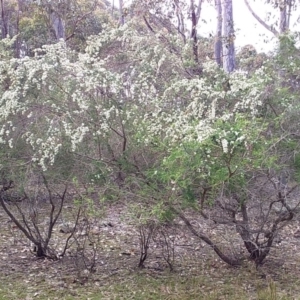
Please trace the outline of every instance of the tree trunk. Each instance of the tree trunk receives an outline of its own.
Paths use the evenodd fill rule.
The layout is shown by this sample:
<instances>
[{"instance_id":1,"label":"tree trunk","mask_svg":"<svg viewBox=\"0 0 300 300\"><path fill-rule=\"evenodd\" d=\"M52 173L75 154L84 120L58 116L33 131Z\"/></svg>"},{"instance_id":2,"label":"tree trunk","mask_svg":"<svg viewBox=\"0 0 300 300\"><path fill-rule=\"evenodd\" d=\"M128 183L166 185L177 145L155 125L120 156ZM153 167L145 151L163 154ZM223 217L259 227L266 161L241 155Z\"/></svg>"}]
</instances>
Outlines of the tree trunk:
<instances>
[{"instance_id":1,"label":"tree trunk","mask_svg":"<svg viewBox=\"0 0 300 300\"><path fill-rule=\"evenodd\" d=\"M41 243L37 243L35 246L35 250L34 248L36 255L36 257L40 258L44 258L48 256L46 254L44 249L45 248L43 248Z\"/></svg>"},{"instance_id":2,"label":"tree trunk","mask_svg":"<svg viewBox=\"0 0 300 300\"><path fill-rule=\"evenodd\" d=\"M8 34L7 23L7 16L5 10L4 4L4 0L1 0L1 22L2 24L1 29L2 39L6 38Z\"/></svg>"},{"instance_id":3,"label":"tree trunk","mask_svg":"<svg viewBox=\"0 0 300 300\"><path fill-rule=\"evenodd\" d=\"M287 5L286 0L285 0L279 5L280 13L280 32L281 34L286 32L287 28Z\"/></svg>"},{"instance_id":4,"label":"tree trunk","mask_svg":"<svg viewBox=\"0 0 300 300\"><path fill-rule=\"evenodd\" d=\"M196 14L196 20L197 24L198 24L200 17L201 13L202 5L203 0L199 0L198 2Z\"/></svg>"},{"instance_id":5,"label":"tree trunk","mask_svg":"<svg viewBox=\"0 0 300 300\"><path fill-rule=\"evenodd\" d=\"M53 28L55 32L56 38L58 40L62 39L65 40L65 26L64 22L57 12L53 11L50 14L50 19L52 27Z\"/></svg>"},{"instance_id":6,"label":"tree trunk","mask_svg":"<svg viewBox=\"0 0 300 300\"><path fill-rule=\"evenodd\" d=\"M125 21L123 9L123 0L119 0L119 7L120 17L119 21L120 25L124 25L125 23Z\"/></svg>"},{"instance_id":7,"label":"tree trunk","mask_svg":"<svg viewBox=\"0 0 300 300\"><path fill-rule=\"evenodd\" d=\"M259 23L271 32L276 36L277 36L278 38L279 34L283 34L285 33L289 30L290 22L291 10L293 6L294 1L292 0L282 0L278 6L280 11L279 27L279 31L277 31L274 27L267 24L254 12L249 3L248 0L244 0L245 3L247 7L251 13Z\"/></svg>"},{"instance_id":8,"label":"tree trunk","mask_svg":"<svg viewBox=\"0 0 300 300\"><path fill-rule=\"evenodd\" d=\"M287 27L289 30L290 26L290 22L291 12L293 4L293 2L292 4L293 0L288 0L287 6L288 4L287 17Z\"/></svg>"},{"instance_id":9,"label":"tree trunk","mask_svg":"<svg viewBox=\"0 0 300 300\"><path fill-rule=\"evenodd\" d=\"M182 36L184 40L184 42L186 42L185 29L184 18L181 7L180 6L179 0L174 0L175 10L175 12L177 19L178 24L177 29L178 31Z\"/></svg>"},{"instance_id":10,"label":"tree trunk","mask_svg":"<svg viewBox=\"0 0 300 300\"><path fill-rule=\"evenodd\" d=\"M193 44L193 54L195 63L197 64L199 63L198 54L198 46L197 29L197 16L196 14L194 0L190 0L191 18L192 22L191 37Z\"/></svg>"},{"instance_id":11,"label":"tree trunk","mask_svg":"<svg viewBox=\"0 0 300 300\"><path fill-rule=\"evenodd\" d=\"M215 40L214 48L214 52L216 63L220 66L222 66L222 9L221 0L215 0L215 4L217 12L218 17L217 22L217 26Z\"/></svg>"},{"instance_id":12,"label":"tree trunk","mask_svg":"<svg viewBox=\"0 0 300 300\"><path fill-rule=\"evenodd\" d=\"M223 37L223 67L225 71L225 72L230 73L234 71L235 67L235 52L234 43L235 37L234 30L233 13L233 9L232 0L225 0L227 1L222 1L223 5L223 32L224 30Z\"/></svg>"},{"instance_id":13,"label":"tree trunk","mask_svg":"<svg viewBox=\"0 0 300 300\"><path fill-rule=\"evenodd\" d=\"M285 0L279 5L280 13L280 33L283 34L287 32L289 30L291 11L293 4L293 0Z\"/></svg>"}]
</instances>

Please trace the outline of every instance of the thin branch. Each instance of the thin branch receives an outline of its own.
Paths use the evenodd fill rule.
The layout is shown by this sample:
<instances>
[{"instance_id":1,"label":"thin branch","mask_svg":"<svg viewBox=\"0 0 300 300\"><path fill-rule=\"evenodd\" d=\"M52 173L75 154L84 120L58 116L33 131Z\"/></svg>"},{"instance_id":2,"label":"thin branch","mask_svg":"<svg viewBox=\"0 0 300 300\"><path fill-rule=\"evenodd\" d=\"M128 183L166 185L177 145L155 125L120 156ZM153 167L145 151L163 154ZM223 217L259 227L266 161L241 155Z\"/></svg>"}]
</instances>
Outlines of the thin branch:
<instances>
[{"instance_id":1,"label":"thin branch","mask_svg":"<svg viewBox=\"0 0 300 300\"><path fill-rule=\"evenodd\" d=\"M152 27L149 23L145 16L143 16L143 18L147 26L152 33L155 33L154 29Z\"/></svg>"},{"instance_id":2,"label":"thin branch","mask_svg":"<svg viewBox=\"0 0 300 300\"><path fill-rule=\"evenodd\" d=\"M76 231L79 220L79 218L81 214L81 208L80 206L77 212L76 220L75 221L75 225L72 231L68 237L65 243L65 244L64 248L62 252L59 256L62 257L65 255L66 251L68 248L69 243L70 239L74 236L75 232Z\"/></svg>"},{"instance_id":3,"label":"thin branch","mask_svg":"<svg viewBox=\"0 0 300 300\"><path fill-rule=\"evenodd\" d=\"M215 243L211 241L208 237L204 235L199 232L197 232L188 219L181 213L175 209L176 208L171 207L172 211L182 219L189 230L197 237L201 240L203 241L210 246L223 261L232 266L236 266L235 267L242 265L240 261L236 259L232 259L225 255Z\"/></svg>"},{"instance_id":4,"label":"thin branch","mask_svg":"<svg viewBox=\"0 0 300 300\"><path fill-rule=\"evenodd\" d=\"M263 21L254 11L250 5L248 1L249 0L244 0L245 3L247 7L251 13L259 23L263 26L268 30L273 33L276 37L279 36L279 32L274 28L271 26L270 26Z\"/></svg>"},{"instance_id":5,"label":"thin branch","mask_svg":"<svg viewBox=\"0 0 300 300\"><path fill-rule=\"evenodd\" d=\"M0 204L4 210L10 218L16 225L24 234L32 243L36 244L36 242L35 240L28 232L23 226L15 217L8 208L4 200L3 193L5 191L3 187L0 191Z\"/></svg>"},{"instance_id":6,"label":"thin branch","mask_svg":"<svg viewBox=\"0 0 300 300\"><path fill-rule=\"evenodd\" d=\"M198 25L198 23L200 18L202 6L203 0L199 0L196 13L196 19Z\"/></svg>"}]
</instances>

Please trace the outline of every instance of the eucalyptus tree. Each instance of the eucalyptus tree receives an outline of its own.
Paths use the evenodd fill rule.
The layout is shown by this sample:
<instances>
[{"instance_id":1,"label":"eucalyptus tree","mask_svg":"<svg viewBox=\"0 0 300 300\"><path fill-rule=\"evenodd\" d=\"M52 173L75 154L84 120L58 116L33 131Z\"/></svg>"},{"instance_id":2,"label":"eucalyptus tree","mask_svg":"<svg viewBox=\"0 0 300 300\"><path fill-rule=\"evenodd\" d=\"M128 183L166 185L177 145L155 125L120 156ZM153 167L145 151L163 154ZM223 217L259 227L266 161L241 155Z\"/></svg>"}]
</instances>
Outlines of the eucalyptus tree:
<instances>
[{"instance_id":1,"label":"eucalyptus tree","mask_svg":"<svg viewBox=\"0 0 300 300\"><path fill-rule=\"evenodd\" d=\"M124 5L123 0L119 0L119 7L120 19L119 21L120 25L124 25L125 21L125 18L123 9Z\"/></svg>"},{"instance_id":2,"label":"eucalyptus tree","mask_svg":"<svg viewBox=\"0 0 300 300\"><path fill-rule=\"evenodd\" d=\"M105 1L85 0L81 1L73 0L64 1L56 0L47 1L41 0L38 3L39 8L42 9L48 18L47 22L51 28L57 41L61 39L68 40L74 37L78 33L77 31L81 23L82 23L96 13L99 8L104 9L108 8L108 3Z\"/></svg>"},{"instance_id":3,"label":"eucalyptus tree","mask_svg":"<svg viewBox=\"0 0 300 300\"><path fill-rule=\"evenodd\" d=\"M47 44L55 43L60 39L66 40L72 48L81 51L84 49L88 36L102 32L102 23L115 22L107 12L110 4L105 1L85 0L77 0L61 1L57 0L49 1L44 0L38 1L7 0L1 3L1 16L2 36L6 38L7 34L11 37L18 35L14 46L15 50L15 56L19 58L21 51L23 55L33 55L33 50Z\"/></svg>"},{"instance_id":4,"label":"eucalyptus tree","mask_svg":"<svg viewBox=\"0 0 300 300\"><path fill-rule=\"evenodd\" d=\"M217 13L217 25L215 39L214 47L214 51L215 59L217 63L221 68L222 64L222 22L223 19L222 14L222 9L221 0L215 0L215 5Z\"/></svg>"},{"instance_id":5,"label":"eucalyptus tree","mask_svg":"<svg viewBox=\"0 0 300 300\"><path fill-rule=\"evenodd\" d=\"M191 23L191 38L193 42L193 51L194 59L197 64L199 63L198 50L198 44L197 27L198 25L201 12L201 9L203 0L199 0L198 2L198 6L195 5L195 1L194 0L190 0L190 5Z\"/></svg>"},{"instance_id":6,"label":"eucalyptus tree","mask_svg":"<svg viewBox=\"0 0 300 300\"><path fill-rule=\"evenodd\" d=\"M8 27L7 21L7 17L6 10L4 5L4 1L2 0L1 0L0 5L1 3L1 31L2 39L7 37L8 31L7 27Z\"/></svg>"},{"instance_id":7,"label":"eucalyptus tree","mask_svg":"<svg viewBox=\"0 0 300 300\"><path fill-rule=\"evenodd\" d=\"M198 32L199 23L202 7L204 0L191 0L187 2L180 0L154 1L134 1L132 5L136 18L141 15L149 30L153 33L155 33L163 28L169 33L175 34L176 31L186 44L187 43L192 46L191 60L191 64L194 64L193 70L196 72L201 73L201 62L199 59L199 30Z\"/></svg>"},{"instance_id":8,"label":"eucalyptus tree","mask_svg":"<svg viewBox=\"0 0 300 300\"><path fill-rule=\"evenodd\" d=\"M297 82L298 72L294 68L290 68L289 65L290 64L289 60L293 60L298 56L298 52L295 41L295 33L292 32L291 27L291 20L292 12L297 10L299 1L293 0L279 0L265 1L266 4L270 4L272 8L277 10L278 16L276 19L275 24L269 24L260 17L252 8L248 0L243 0L251 13L254 17L260 24L274 35L277 39L277 44L276 55L274 58L274 66L277 70L281 79L280 86L295 89L295 87L300 88Z\"/></svg>"},{"instance_id":9,"label":"eucalyptus tree","mask_svg":"<svg viewBox=\"0 0 300 300\"><path fill-rule=\"evenodd\" d=\"M24 4L24 1L20 0L12 0L4 1L6 0L1 0L0 3L0 8L1 14L0 18L1 26L1 36L3 40L9 36L11 37L18 34L18 30L17 27L20 16L22 12L22 8Z\"/></svg>"},{"instance_id":10,"label":"eucalyptus tree","mask_svg":"<svg viewBox=\"0 0 300 300\"><path fill-rule=\"evenodd\" d=\"M244 0L245 3L247 7L256 20L264 27L276 36L278 37L281 34L287 33L287 32L290 28L290 20L293 8L297 5L295 0L279 0L265 1L265 3L271 4L273 8L277 9L279 13L279 25L277 29L276 28L274 24L267 24L252 8L249 2L249 0Z\"/></svg>"},{"instance_id":11,"label":"eucalyptus tree","mask_svg":"<svg viewBox=\"0 0 300 300\"><path fill-rule=\"evenodd\" d=\"M234 71L235 67L235 49L234 45L235 37L234 25L233 14L233 7L232 0L225 0L227 1L222 1L223 5L222 10L223 8L223 67L225 71L225 72L230 73Z\"/></svg>"}]
</instances>

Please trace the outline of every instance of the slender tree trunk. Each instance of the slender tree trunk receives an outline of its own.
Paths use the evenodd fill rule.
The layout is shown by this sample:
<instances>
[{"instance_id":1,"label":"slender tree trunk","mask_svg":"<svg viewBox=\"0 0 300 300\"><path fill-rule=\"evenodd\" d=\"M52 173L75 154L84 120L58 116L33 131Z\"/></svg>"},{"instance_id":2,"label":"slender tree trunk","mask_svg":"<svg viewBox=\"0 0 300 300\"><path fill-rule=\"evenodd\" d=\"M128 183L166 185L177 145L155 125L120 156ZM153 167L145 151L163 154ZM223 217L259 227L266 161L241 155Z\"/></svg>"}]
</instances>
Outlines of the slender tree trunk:
<instances>
[{"instance_id":1,"label":"slender tree trunk","mask_svg":"<svg viewBox=\"0 0 300 300\"><path fill-rule=\"evenodd\" d=\"M0 1L1 7L1 20L2 24L1 29L2 39L6 38L8 34L7 23L7 17L5 13L4 0L0 0L1 2Z\"/></svg>"},{"instance_id":2,"label":"slender tree trunk","mask_svg":"<svg viewBox=\"0 0 300 300\"><path fill-rule=\"evenodd\" d=\"M216 63L220 66L222 66L222 9L221 0L215 0L215 4L217 12L218 17L217 22L217 26L215 40L214 48L214 52Z\"/></svg>"},{"instance_id":3,"label":"slender tree trunk","mask_svg":"<svg viewBox=\"0 0 300 300\"><path fill-rule=\"evenodd\" d=\"M235 35L234 30L233 13L233 9L232 0L225 0L227 1L222 1L223 5L223 39L223 67L225 71L225 72L229 73L235 70L235 50L234 45Z\"/></svg>"},{"instance_id":4,"label":"slender tree trunk","mask_svg":"<svg viewBox=\"0 0 300 300\"><path fill-rule=\"evenodd\" d=\"M283 0L282 3L281 2L279 6L280 12L280 32L281 34L286 32L288 28L287 25L287 0Z\"/></svg>"},{"instance_id":5,"label":"slender tree trunk","mask_svg":"<svg viewBox=\"0 0 300 300\"><path fill-rule=\"evenodd\" d=\"M198 46L197 27L197 22L198 22L197 18L197 14L195 8L194 0L190 0L191 19L192 21L191 37L193 44L193 54L195 63L199 64L198 51Z\"/></svg>"},{"instance_id":6,"label":"slender tree trunk","mask_svg":"<svg viewBox=\"0 0 300 300\"><path fill-rule=\"evenodd\" d=\"M290 20L292 7L293 3L292 4L293 0L289 0L288 3L287 19L287 28L290 28Z\"/></svg>"},{"instance_id":7,"label":"slender tree trunk","mask_svg":"<svg viewBox=\"0 0 300 300\"><path fill-rule=\"evenodd\" d=\"M280 11L280 33L282 34L286 33L289 29L290 25L290 20L291 12L294 1L292 0L284 0L279 7Z\"/></svg>"},{"instance_id":8,"label":"slender tree trunk","mask_svg":"<svg viewBox=\"0 0 300 300\"><path fill-rule=\"evenodd\" d=\"M198 0L198 2L196 14L196 19L198 25L198 23L200 18L202 7L203 0Z\"/></svg>"},{"instance_id":9,"label":"slender tree trunk","mask_svg":"<svg viewBox=\"0 0 300 300\"><path fill-rule=\"evenodd\" d=\"M120 25L124 25L125 23L125 21L123 9L123 0L119 0L119 5L120 17L119 21Z\"/></svg>"},{"instance_id":10,"label":"slender tree trunk","mask_svg":"<svg viewBox=\"0 0 300 300\"><path fill-rule=\"evenodd\" d=\"M185 29L184 18L181 7L180 6L179 0L174 0L175 12L177 19L178 24L177 29L178 31L182 36L184 40L184 42L186 42Z\"/></svg>"},{"instance_id":11,"label":"slender tree trunk","mask_svg":"<svg viewBox=\"0 0 300 300\"><path fill-rule=\"evenodd\" d=\"M59 14L57 12L53 11L50 14L50 19L52 27L53 28L55 32L56 38L58 40L62 39L65 40L65 25L63 20Z\"/></svg>"},{"instance_id":12,"label":"slender tree trunk","mask_svg":"<svg viewBox=\"0 0 300 300\"><path fill-rule=\"evenodd\" d=\"M15 50L15 56L18 58L20 58L21 46L21 42L19 34L19 26L20 18L20 14L22 11L22 1L20 0L18 0L18 9L17 13L16 28L16 34L17 36Z\"/></svg>"}]
</instances>

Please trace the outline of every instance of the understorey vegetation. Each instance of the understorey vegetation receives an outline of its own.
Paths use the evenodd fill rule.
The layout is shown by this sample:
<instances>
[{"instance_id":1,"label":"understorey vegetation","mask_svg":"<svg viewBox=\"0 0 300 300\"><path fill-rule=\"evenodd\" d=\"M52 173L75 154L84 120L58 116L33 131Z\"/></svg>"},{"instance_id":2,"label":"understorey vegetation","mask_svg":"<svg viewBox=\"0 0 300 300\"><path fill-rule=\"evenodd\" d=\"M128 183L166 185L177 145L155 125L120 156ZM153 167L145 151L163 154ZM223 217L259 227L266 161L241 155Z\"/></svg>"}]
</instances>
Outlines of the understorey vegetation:
<instances>
[{"instance_id":1,"label":"understorey vegetation","mask_svg":"<svg viewBox=\"0 0 300 300\"><path fill-rule=\"evenodd\" d=\"M182 230L188 232L200 245L207 244L220 260L233 267L240 267L250 260L257 268L264 264L280 240L281 233L296 217L299 211L300 155L299 98L299 51L296 47L299 37L289 32L278 39L278 49L258 66L244 69L241 57L241 68L230 73L226 72L212 59L205 57L195 60L194 51L201 51L201 42L196 50L192 40L188 42L179 35L140 21L137 15L120 27L110 23L102 24L102 34L89 36L85 50L75 51L62 39L56 43L33 50L34 54L15 59L11 47L15 41L8 38L0 41L3 52L0 63L0 205L26 241L34 256L57 261L66 257L75 257L77 262L82 261L77 274L82 282L96 270L98 249L101 245L101 228L114 226L108 223L99 225L108 207L126 204L121 216L134 225L137 242L136 266L144 269L154 244L171 272L176 270L176 241ZM64 234L63 238L57 239L57 233ZM122 255L132 255L125 251Z\"/></svg>"}]
</instances>

